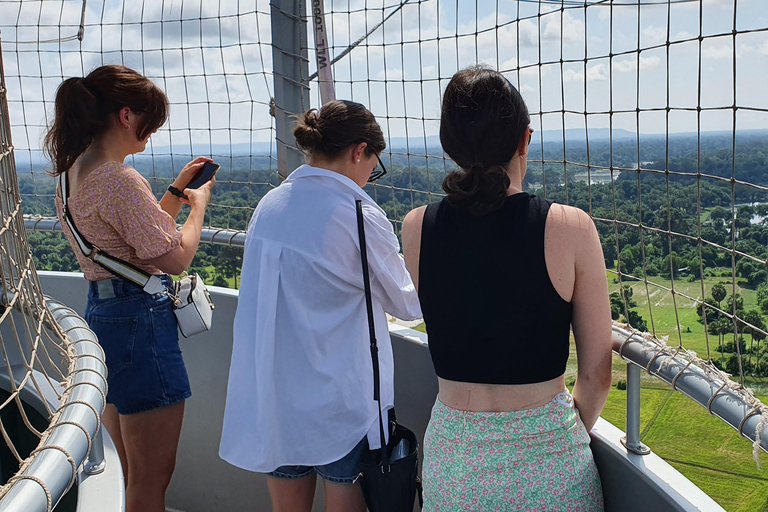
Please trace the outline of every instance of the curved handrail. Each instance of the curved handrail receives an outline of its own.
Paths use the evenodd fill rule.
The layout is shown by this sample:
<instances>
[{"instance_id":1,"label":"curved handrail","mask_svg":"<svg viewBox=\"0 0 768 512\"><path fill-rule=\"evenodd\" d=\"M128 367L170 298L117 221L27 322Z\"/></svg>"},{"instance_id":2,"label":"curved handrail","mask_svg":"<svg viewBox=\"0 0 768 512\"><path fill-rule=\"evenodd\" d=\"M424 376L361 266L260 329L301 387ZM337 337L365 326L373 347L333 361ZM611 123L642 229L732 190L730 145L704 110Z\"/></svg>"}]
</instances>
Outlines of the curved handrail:
<instances>
[{"instance_id":1,"label":"curved handrail","mask_svg":"<svg viewBox=\"0 0 768 512\"><path fill-rule=\"evenodd\" d=\"M245 243L246 233L239 230L223 229L207 227L202 230L200 241L206 243L238 247L243 247ZM24 221L26 230L49 232L62 232L61 223L57 217L47 217L28 215L24 215Z\"/></svg>"},{"instance_id":2,"label":"curved handrail","mask_svg":"<svg viewBox=\"0 0 768 512\"><path fill-rule=\"evenodd\" d=\"M755 449L761 449L768 453L768 436L761 436L763 429L768 423L768 407L753 396L750 390L729 379L727 374L718 369L713 365L681 347L670 347L648 333L642 333L627 325L614 322L612 329L613 350L625 360L642 368L652 375L672 385L674 389L681 392L704 407L710 412L737 430L739 434L753 441Z\"/></svg>"},{"instance_id":3,"label":"curved handrail","mask_svg":"<svg viewBox=\"0 0 768 512\"><path fill-rule=\"evenodd\" d=\"M106 378L107 370L103 351L95 335L83 320L71 309L46 295L45 303L54 320L70 340L65 343L71 359L61 405L53 415L51 421L38 446L23 464L19 472L9 480L0 503L0 511L23 510L27 512L50 511L75 481L77 469L85 461L94 443L94 454L98 451L95 444L102 441L97 437L100 427L100 418L106 403Z\"/></svg>"}]
</instances>

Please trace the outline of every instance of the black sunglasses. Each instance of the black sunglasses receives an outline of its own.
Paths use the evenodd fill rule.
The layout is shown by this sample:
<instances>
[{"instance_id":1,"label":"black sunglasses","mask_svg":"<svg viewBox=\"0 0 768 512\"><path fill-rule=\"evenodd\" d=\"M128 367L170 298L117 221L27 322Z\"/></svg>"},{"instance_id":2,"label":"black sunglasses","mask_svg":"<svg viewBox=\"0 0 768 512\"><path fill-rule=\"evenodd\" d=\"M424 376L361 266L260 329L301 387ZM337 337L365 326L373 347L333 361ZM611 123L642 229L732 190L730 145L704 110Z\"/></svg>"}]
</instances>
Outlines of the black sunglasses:
<instances>
[{"instance_id":1,"label":"black sunglasses","mask_svg":"<svg viewBox=\"0 0 768 512\"><path fill-rule=\"evenodd\" d=\"M374 169L367 181L368 183L372 183L376 181L388 173L378 154L374 153L378 161L378 165L376 169Z\"/></svg>"}]
</instances>

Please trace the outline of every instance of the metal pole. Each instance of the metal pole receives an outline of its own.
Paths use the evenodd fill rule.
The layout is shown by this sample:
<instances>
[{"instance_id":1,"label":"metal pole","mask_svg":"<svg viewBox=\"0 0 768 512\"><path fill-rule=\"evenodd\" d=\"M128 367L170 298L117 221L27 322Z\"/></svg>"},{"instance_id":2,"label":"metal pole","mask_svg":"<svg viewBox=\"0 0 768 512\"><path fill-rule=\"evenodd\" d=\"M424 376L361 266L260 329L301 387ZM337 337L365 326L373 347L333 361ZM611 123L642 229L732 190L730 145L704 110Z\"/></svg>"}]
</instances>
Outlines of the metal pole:
<instances>
[{"instance_id":1,"label":"metal pole","mask_svg":"<svg viewBox=\"0 0 768 512\"><path fill-rule=\"evenodd\" d=\"M640 441L640 380L641 370L636 364L627 363L627 402L626 425L626 436L621 439L625 447L630 451L640 455L644 455L650 453L650 449Z\"/></svg>"},{"instance_id":2,"label":"metal pole","mask_svg":"<svg viewBox=\"0 0 768 512\"><path fill-rule=\"evenodd\" d=\"M273 115L275 119L277 135L278 174L282 182L292 171L303 163L303 154L297 149L292 131L293 116L297 115L309 108L309 88L306 82L308 71L307 29L305 0L270 0L271 14L274 92Z\"/></svg>"},{"instance_id":3,"label":"metal pole","mask_svg":"<svg viewBox=\"0 0 768 512\"><path fill-rule=\"evenodd\" d=\"M91 447L88 458L83 470L85 474L94 475L102 473L106 468L106 463L104 453L102 430L104 428L103 423L96 433L92 440Z\"/></svg>"}]
</instances>

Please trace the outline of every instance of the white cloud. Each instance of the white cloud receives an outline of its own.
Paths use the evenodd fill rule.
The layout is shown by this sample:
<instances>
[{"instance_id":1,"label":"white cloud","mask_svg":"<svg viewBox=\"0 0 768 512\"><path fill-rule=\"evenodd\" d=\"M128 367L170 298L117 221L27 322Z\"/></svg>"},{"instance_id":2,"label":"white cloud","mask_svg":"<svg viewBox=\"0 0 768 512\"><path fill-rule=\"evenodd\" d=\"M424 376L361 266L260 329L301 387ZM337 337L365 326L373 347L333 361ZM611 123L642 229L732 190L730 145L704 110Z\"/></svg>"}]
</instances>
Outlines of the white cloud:
<instances>
[{"instance_id":1,"label":"white cloud","mask_svg":"<svg viewBox=\"0 0 768 512\"><path fill-rule=\"evenodd\" d=\"M603 81L607 80L607 66L602 63L598 64L587 68L587 82L598 81Z\"/></svg>"},{"instance_id":2,"label":"white cloud","mask_svg":"<svg viewBox=\"0 0 768 512\"><path fill-rule=\"evenodd\" d=\"M632 57L619 58L613 59L613 70L622 73L632 73L637 71L637 60L635 56L630 56ZM640 56L639 63L640 70L647 71L656 68L660 64L661 60L658 56Z\"/></svg>"},{"instance_id":3,"label":"white cloud","mask_svg":"<svg viewBox=\"0 0 768 512\"><path fill-rule=\"evenodd\" d=\"M582 71L577 71L571 68L564 70L563 75L563 82L567 83L570 82L579 82L583 81L584 75Z\"/></svg>"},{"instance_id":4,"label":"white cloud","mask_svg":"<svg viewBox=\"0 0 768 512\"><path fill-rule=\"evenodd\" d=\"M756 52L755 48L749 45L745 44L739 44L737 48L737 57L744 57L752 54Z\"/></svg>"},{"instance_id":5,"label":"white cloud","mask_svg":"<svg viewBox=\"0 0 768 512\"><path fill-rule=\"evenodd\" d=\"M538 25L533 21L527 19L519 22L520 38L521 45L528 46L539 46L539 37L542 42L547 41L561 41L568 44L583 43L585 38L585 25L583 21L575 17L568 12L562 12L558 10L541 16L539 20L541 27L541 34L539 35Z\"/></svg>"},{"instance_id":6,"label":"white cloud","mask_svg":"<svg viewBox=\"0 0 768 512\"><path fill-rule=\"evenodd\" d=\"M633 58L621 60L615 59L612 64L613 70L624 73L634 72L637 68L637 61Z\"/></svg>"},{"instance_id":7,"label":"white cloud","mask_svg":"<svg viewBox=\"0 0 768 512\"><path fill-rule=\"evenodd\" d=\"M647 57L645 56L640 56L640 70L649 70L655 68L659 65L661 61L659 57L655 56L651 56Z\"/></svg>"},{"instance_id":8,"label":"white cloud","mask_svg":"<svg viewBox=\"0 0 768 512\"><path fill-rule=\"evenodd\" d=\"M586 72L587 82L600 81L604 81L608 79L607 67L603 62L592 66L588 66ZM575 82L584 82L584 74L583 70L578 70L571 68L569 68L564 70L562 79L564 83Z\"/></svg>"},{"instance_id":9,"label":"white cloud","mask_svg":"<svg viewBox=\"0 0 768 512\"><path fill-rule=\"evenodd\" d=\"M517 59L514 57L512 58L507 60L501 63L500 68L501 66L501 70L513 70L517 68L518 67L518 63Z\"/></svg>"},{"instance_id":10,"label":"white cloud","mask_svg":"<svg viewBox=\"0 0 768 512\"><path fill-rule=\"evenodd\" d=\"M680 31L670 38L674 41L689 40L695 37L694 34L692 34L686 31Z\"/></svg>"},{"instance_id":11,"label":"white cloud","mask_svg":"<svg viewBox=\"0 0 768 512\"><path fill-rule=\"evenodd\" d=\"M654 25L650 25L642 30L642 43L644 46L655 45L663 43L666 41L667 29L663 27L657 27Z\"/></svg>"},{"instance_id":12,"label":"white cloud","mask_svg":"<svg viewBox=\"0 0 768 512\"><path fill-rule=\"evenodd\" d=\"M401 80L403 78L403 74L402 69L398 69L390 67L386 67L388 68L380 70L376 75L376 78L380 80L397 81Z\"/></svg>"},{"instance_id":13,"label":"white cloud","mask_svg":"<svg viewBox=\"0 0 768 512\"><path fill-rule=\"evenodd\" d=\"M761 46L759 51L764 55L768 55L768 41L767 41Z\"/></svg>"},{"instance_id":14,"label":"white cloud","mask_svg":"<svg viewBox=\"0 0 768 512\"><path fill-rule=\"evenodd\" d=\"M731 44L722 44L715 46L710 44L702 46L702 59L720 59L731 58L733 54L733 50Z\"/></svg>"}]
</instances>

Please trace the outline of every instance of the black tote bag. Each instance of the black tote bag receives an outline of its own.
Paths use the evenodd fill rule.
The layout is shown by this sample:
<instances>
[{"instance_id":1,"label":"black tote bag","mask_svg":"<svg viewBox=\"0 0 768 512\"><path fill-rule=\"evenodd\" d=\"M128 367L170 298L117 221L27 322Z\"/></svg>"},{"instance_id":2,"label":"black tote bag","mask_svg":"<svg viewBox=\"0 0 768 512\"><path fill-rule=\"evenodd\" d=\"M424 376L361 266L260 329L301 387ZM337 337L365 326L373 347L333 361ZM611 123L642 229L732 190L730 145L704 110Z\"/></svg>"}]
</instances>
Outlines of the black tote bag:
<instances>
[{"instance_id":1,"label":"black tote bag","mask_svg":"<svg viewBox=\"0 0 768 512\"><path fill-rule=\"evenodd\" d=\"M389 444L385 444L384 424L381 414L380 391L380 378L377 342L375 332L371 293L361 200L357 200L356 205L358 226L370 340L370 346L373 366L374 398L377 402L379 413L379 428L381 448L376 450L365 450L361 457L361 465L362 473L361 484L366 504L370 512L412 512L417 493L420 507L423 506L420 480L418 474L418 442L414 433L402 425L398 424L393 409L387 422L390 436Z\"/></svg>"}]
</instances>

